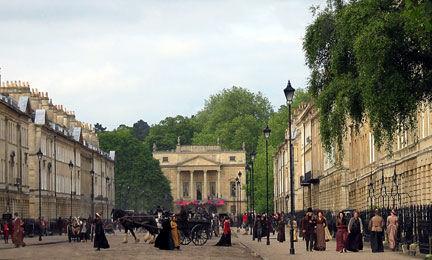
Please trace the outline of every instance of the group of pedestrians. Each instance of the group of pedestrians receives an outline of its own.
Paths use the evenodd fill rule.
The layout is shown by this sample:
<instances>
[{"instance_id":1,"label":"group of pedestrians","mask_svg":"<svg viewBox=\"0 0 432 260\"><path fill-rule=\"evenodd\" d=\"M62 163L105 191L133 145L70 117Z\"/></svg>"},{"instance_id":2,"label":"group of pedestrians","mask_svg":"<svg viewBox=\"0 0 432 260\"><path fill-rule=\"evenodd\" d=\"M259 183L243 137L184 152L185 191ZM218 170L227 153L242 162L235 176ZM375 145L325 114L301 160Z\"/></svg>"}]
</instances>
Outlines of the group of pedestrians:
<instances>
[{"instance_id":1,"label":"group of pedestrians","mask_svg":"<svg viewBox=\"0 0 432 260\"><path fill-rule=\"evenodd\" d=\"M13 243L15 247L22 247L26 246L25 242L24 241L24 223L17 213L14 213L13 219L10 221L5 221L2 225L3 237L6 244L10 243L9 242L9 237L11 237L12 243Z\"/></svg>"}]
</instances>

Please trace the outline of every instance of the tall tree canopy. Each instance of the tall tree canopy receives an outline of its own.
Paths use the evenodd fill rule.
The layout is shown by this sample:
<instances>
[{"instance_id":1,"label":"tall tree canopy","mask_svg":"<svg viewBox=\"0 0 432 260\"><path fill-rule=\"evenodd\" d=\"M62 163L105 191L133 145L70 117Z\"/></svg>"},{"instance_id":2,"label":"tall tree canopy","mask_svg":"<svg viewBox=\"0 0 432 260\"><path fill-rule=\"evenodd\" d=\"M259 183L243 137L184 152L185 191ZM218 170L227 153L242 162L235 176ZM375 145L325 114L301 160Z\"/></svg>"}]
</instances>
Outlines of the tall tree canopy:
<instances>
[{"instance_id":1,"label":"tall tree canopy","mask_svg":"<svg viewBox=\"0 0 432 260\"><path fill-rule=\"evenodd\" d=\"M206 102L204 108L198 113L194 119L197 131L193 138L193 143L207 145L216 144L218 139L223 147L229 149L241 149L244 141L247 151L255 150L257 145L257 138L261 133L261 126L267 122L272 112L273 112L269 100L260 93L255 94L244 88L234 86L229 89L225 89L219 93L210 97Z\"/></svg>"},{"instance_id":2,"label":"tall tree canopy","mask_svg":"<svg viewBox=\"0 0 432 260\"><path fill-rule=\"evenodd\" d=\"M162 173L159 166L159 162L153 159L151 152L143 143L134 136L133 128L122 125L115 130L102 132L98 134L101 148L105 150L116 150L115 170L116 198L116 205L121 208L126 208L138 210L148 210L156 208L159 205L167 208L171 207L172 199L170 192L169 182Z\"/></svg>"},{"instance_id":3,"label":"tall tree canopy","mask_svg":"<svg viewBox=\"0 0 432 260\"><path fill-rule=\"evenodd\" d=\"M135 123L134 122L132 129L133 127L133 132L135 137L140 140L144 140L145 136L148 134L150 127L147 122L143 121L144 120L140 120Z\"/></svg>"},{"instance_id":4,"label":"tall tree canopy","mask_svg":"<svg viewBox=\"0 0 432 260\"><path fill-rule=\"evenodd\" d=\"M415 121L415 114L420 101L432 101L432 2L428 0L352 0L346 3L341 0L331 0L325 9L317 13L314 21L307 29L303 45L306 56L306 62L311 70L309 88L315 99L320 115L322 141L328 152L334 144L340 148L347 129L347 122L351 122L358 128L366 119L371 126L378 146L387 143L389 149L395 134L400 130L412 127Z\"/></svg>"},{"instance_id":5,"label":"tall tree canopy","mask_svg":"<svg viewBox=\"0 0 432 260\"><path fill-rule=\"evenodd\" d=\"M163 150L168 150L175 149L177 142L177 138L180 137L181 144L192 144L192 140L195 130L194 124L192 121L193 119L179 115L175 117L168 117L156 124L151 127L147 136L144 140L148 147L152 147L153 144L156 144L158 149Z\"/></svg>"}]
</instances>

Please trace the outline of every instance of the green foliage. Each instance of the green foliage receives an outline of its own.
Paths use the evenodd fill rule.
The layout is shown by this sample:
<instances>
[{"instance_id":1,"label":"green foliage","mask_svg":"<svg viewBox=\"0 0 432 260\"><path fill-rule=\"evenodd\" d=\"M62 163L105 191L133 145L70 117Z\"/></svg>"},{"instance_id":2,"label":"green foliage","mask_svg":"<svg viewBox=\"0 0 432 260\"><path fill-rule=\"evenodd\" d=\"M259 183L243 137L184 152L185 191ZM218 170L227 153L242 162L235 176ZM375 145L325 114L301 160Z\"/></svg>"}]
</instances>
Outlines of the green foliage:
<instances>
[{"instance_id":1,"label":"green foliage","mask_svg":"<svg viewBox=\"0 0 432 260\"><path fill-rule=\"evenodd\" d=\"M122 125L116 130L99 133L100 145L103 150L116 150L115 178L116 202L117 207L139 210L146 210L153 209L160 205L166 208L171 208L172 198L170 194L170 189L168 181L162 173L159 166L159 162L153 159L151 152L144 144L134 136L133 128Z\"/></svg>"},{"instance_id":2,"label":"green foliage","mask_svg":"<svg viewBox=\"0 0 432 260\"><path fill-rule=\"evenodd\" d=\"M271 133L268 142L268 152L269 174L269 208L271 212L273 208L273 158L278 148L285 140L285 132L288 126L288 110L287 106L281 106L278 111L272 114L268 122ZM258 212L266 212L266 163L265 142L265 138L262 132L262 129L266 126L262 126L261 133L258 137L257 155L254 166L255 178L255 207ZM310 94L306 91L302 89L297 89L294 98L292 105L292 109L296 108L303 102L307 102L311 100Z\"/></svg>"},{"instance_id":3,"label":"green foliage","mask_svg":"<svg viewBox=\"0 0 432 260\"><path fill-rule=\"evenodd\" d=\"M192 144L192 138L195 131L195 127L193 122L191 118L185 117L179 115L175 117L168 117L161 121L157 124L152 126L149 131L148 135L145 139L145 143L149 148L153 146L153 143L157 145L158 150L171 150L176 148L177 142L177 138L180 137L181 144Z\"/></svg>"},{"instance_id":4,"label":"green foliage","mask_svg":"<svg viewBox=\"0 0 432 260\"><path fill-rule=\"evenodd\" d=\"M139 121L133 124L133 133L136 138L140 140L144 140L149 131L150 127L147 122L143 121L144 120L139 120Z\"/></svg>"},{"instance_id":5,"label":"green foliage","mask_svg":"<svg viewBox=\"0 0 432 260\"><path fill-rule=\"evenodd\" d=\"M414 125L417 107L420 101L432 101L431 85L432 81L432 5L431 1L413 0L402 1L386 0L354 0L344 4L340 1L329 1L329 6L317 14L313 23L308 26L303 44L307 64L311 70L309 82L309 90L313 95L320 114L320 128L323 144L328 152L335 145L342 151L342 142L347 130L346 122L352 122L357 129L367 119L373 130L376 144L380 147L386 142L389 150L395 134L401 129L407 129Z\"/></svg>"},{"instance_id":6,"label":"green foliage","mask_svg":"<svg viewBox=\"0 0 432 260\"><path fill-rule=\"evenodd\" d=\"M234 86L229 89L225 89L219 93L210 97L206 102L205 107L198 113L194 119L197 131L193 138L193 144L211 145L216 144L219 137L221 146L228 149L241 149L243 142L246 144L246 150L249 152L256 149L257 145L257 136L261 135L261 128L267 121L272 111L269 101L261 93L255 94L244 88Z\"/></svg>"},{"instance_id":7,"label":"green foliage","mask_svg":"<svg viewBox=\"0 0 432 260\"><path fill-rule=\"evenodd\" d=\"M106 131L107 128L102 126L102 124L98 123L97 122L94 126L95 132L97 133Z\"/></svg>"}]
</instances>

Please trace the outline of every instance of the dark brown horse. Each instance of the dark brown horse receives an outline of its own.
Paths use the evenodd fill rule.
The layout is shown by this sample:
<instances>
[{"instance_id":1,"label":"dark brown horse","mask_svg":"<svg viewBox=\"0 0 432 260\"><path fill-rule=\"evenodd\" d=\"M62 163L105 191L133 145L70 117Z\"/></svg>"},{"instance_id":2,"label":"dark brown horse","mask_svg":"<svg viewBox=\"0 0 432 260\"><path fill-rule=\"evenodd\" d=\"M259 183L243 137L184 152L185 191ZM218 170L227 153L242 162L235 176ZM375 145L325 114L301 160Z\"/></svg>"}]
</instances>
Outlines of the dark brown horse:
<instances>
[{"instance_id":1,"label":"dark brown horse","mask_svg":"<svg viewBox=\"0 0 432 260\"><path fill-rule=\"evenodd\" d=\"M112 209L111 216L113 221L117 221L124 227L125 231L126 237L124 242L127 243L127 232L130 231L134 238L135 242L139 242L139 240L134 233L134 229L139 228L143 228L147 230L151 235L155 236L158 232L157 224L154 216L145 214L138 214L126 211L119 209Z\"/></svg>"}]
</instances>

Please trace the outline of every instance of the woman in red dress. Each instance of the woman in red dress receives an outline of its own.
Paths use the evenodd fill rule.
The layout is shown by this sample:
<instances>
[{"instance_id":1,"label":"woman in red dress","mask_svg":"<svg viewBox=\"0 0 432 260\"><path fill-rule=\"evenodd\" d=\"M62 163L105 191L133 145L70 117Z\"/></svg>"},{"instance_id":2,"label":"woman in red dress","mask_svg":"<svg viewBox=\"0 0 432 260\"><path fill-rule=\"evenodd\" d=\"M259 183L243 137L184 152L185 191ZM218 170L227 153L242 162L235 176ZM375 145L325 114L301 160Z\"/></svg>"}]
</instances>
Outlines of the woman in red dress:
<instances>
[{"instance_id":1,"label":"woman in red dress","mask_svg":"<svg viewBox=\"0 0 432 260\"><path fill-rule=\"evenodd\" d=\"M9 234L9 226L7 222L8 221L4 222L3 227L3 232L5 243L6 244L8 244Z\"/></svg>"},{"instance_id":2,"label":"woman in red dress","mask_svg":"<svg viewBox=\"0 0 432 260\"><path fill-rule=\"evenodd\" d=\"M346 218L345 220L345 215L343 212L339 212L337 217L336 218L336 225L337 229L336 238L336 251L340 252L341 253L346 252L346 242L348 234L347 223Z\"/></svg>"},{"instance_id":3,"label":"woman in red dress","mask_svg":"<svg viewBox=\"0 0 432 260\"><path fill-rule=\"evenodd\" d=\"M225 217L225 219L223 225L223 234L220 239L216 246L231 246L231 234L230 221L229 217Z\"/></svg>"}]
</instances>

